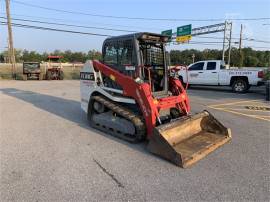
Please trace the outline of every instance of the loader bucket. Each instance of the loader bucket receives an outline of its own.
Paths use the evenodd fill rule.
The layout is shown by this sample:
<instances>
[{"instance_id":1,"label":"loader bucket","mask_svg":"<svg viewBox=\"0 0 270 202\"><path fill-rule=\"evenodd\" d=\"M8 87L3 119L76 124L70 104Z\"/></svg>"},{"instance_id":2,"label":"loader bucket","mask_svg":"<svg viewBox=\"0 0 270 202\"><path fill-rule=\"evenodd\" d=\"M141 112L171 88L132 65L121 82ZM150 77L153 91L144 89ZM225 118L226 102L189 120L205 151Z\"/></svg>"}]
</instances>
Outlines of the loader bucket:
<instances>
[{"instance_id":1,"label":"loader bucket","mask_svg":"<svg viewBox=\"0 0 270 202\"><path fill-rule=\"evenodd\" d=\"M149 151L159 156L172 162L178 166L185 168L190 166L210 153L227 142L231 139L231 133L230 129L225 127L208 112L206 111L201 112L201 113L190 116L159 126L154 129L154 132L149 141L148 148Z\"/></svg>"}]
</instances>

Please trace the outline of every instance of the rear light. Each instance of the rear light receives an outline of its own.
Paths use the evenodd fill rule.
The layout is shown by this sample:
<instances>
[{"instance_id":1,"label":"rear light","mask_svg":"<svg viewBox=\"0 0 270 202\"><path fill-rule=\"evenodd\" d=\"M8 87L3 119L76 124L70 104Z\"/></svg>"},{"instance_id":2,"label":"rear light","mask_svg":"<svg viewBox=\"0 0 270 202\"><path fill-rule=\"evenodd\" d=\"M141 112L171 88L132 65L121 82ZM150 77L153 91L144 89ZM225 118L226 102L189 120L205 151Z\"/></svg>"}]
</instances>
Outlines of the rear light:
<instances>
[{"instance_id":1,"label":"rear light","mask_svg":"<svg viewBox=\"0 0 270 202\"><path fill-rule=\"evenodd\" d=\"M259 71L258 74L258 78L263 78L264 76L264 72L263 71Z\"/></svg>"}]
</instances>

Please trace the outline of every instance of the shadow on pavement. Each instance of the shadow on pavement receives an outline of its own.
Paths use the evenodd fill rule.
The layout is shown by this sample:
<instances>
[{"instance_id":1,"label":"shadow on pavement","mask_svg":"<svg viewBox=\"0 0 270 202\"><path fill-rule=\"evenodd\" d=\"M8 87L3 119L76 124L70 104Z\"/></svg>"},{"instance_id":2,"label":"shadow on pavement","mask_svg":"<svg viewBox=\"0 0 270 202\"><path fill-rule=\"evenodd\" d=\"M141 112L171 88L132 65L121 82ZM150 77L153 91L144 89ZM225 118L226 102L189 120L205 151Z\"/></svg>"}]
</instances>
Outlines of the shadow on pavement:
<instances>
[{"instance_id":1,"label":"shadow on pavement","mask_svg":"<svg viewBox=\"0 0 270 202\"><path fill-rule=\"evenodd\" d=\"M190 92L195 95L197 94L202 97L209 97L209 96L213 98L217 97L218 99L223 98L229 98L229 97L233 98L237 98L256 99L265 99L265 90L264 86L258 87L251 87L248 92L241 94L232 92L231 88L230 87L226 87L220 86L222 87L210 86L195 86L193 85L188 88L188 93Z\"/></svg>"},{"instance_id":2,"label":"shadow on pavement","mask_svg":"<svg viewBox=\"0 0 270 202\"><path fill-rule=\"evenodd\" d=\"M196 90L209 91L213 91L227 93L233 93L231 89L229 88L219 87L221 88L210 86L196 86L193 85L188 88L189 89Z\"/></svg>"},{"instance_id":3,"label":"shadow on pavement","mask_svg":"<svg viewBox=\"0 0 270 202\"><path fill-rule=\"evenodd\" d=\"M150 155L146 149L146 142L138 144L132 144L125 141L102 132L92 128L88 125L88 121L86 116L82 110L81 111L80 102L53 96L39 93L12 88L4 88L0 90L0 91L7 95L21 100L32 104L36 107L51 113L67 120L74 122L80 126L92 131L112 140L126 145L143 153Z\"/></svg>"}]
</instances>

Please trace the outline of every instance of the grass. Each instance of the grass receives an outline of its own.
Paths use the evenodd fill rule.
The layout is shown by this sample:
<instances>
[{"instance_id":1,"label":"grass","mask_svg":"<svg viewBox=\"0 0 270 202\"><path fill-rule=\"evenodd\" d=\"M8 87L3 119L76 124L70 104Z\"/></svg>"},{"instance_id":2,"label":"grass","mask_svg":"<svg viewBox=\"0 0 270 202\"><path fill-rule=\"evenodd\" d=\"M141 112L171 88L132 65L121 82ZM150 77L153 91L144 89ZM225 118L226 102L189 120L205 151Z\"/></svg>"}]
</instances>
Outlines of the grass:
<instances>
[{"instance_id":1,"label":"grass","mask_svg":"<svg viewBox=\"0 0 270 202\"><path fill-rule=\"evenodd\" d=\"M4 65L3 67L3 64L0 68L0 79L12 79L12 74L11 65Z\"/></svg>"},{"instance_id":2,"label":"grass","mask_svg":"<svg viewBox=\"0 0 270 202\"><path fill-rule=\"evenodd\" d=\"M80 78L80 70L79 68L65 67L63 68L64 78L66 80L79 80Z\"/></svg>"}]
</instances>

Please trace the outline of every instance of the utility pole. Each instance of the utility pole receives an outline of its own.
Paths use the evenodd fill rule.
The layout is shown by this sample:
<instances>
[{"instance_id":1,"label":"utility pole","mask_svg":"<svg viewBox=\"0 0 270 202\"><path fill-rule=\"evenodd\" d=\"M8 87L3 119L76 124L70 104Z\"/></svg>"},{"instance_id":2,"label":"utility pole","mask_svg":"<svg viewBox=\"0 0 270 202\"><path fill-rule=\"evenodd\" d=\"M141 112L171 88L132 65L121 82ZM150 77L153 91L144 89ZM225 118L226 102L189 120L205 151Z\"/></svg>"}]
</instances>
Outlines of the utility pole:
<instances>
[{"instance_id":1,"label":"utility pole","mask_svg":"<svg viewBox=\"0 0 270 202\"><path fill-rule=\"evenodd\" d=\"M242 36L243 32L242 34L243 30L243 25L241 24L240 34L239 45L239 52L240 58L239 67L241 68L243 65L243 60L242 45Z\"/></svg>"},{"instance_id":2,"label":"utility pole","mask_svg":"<svg viewBox=\"0 0 270 202\"><path fill-rule=\"evenodd\" d=\"M227 25L227 21L225 21L224 31L223 44L222 60L225 62L225 51L226 53L225 46L226 35Z\"/></svg>"},{"instance_id":3,"label":"utility pole","mask_svg":"<svg viewBox=\"0 0 270 202\"><path fill-rule=\"evenodd\" d=\"M13 44L13 39L12 30L10 14L10 0L6 0L6 10L7 20L8 30L9 46L10 58L12 66L12 76L15 80L16 74L16 67L15 52Z\"/></svg>"},{"instance_id":4,"label":"utility pole","mask_svg":"<svg viewBox=\"0 0 270 202\"><path fill-rule=\"evenodd\" d=\"M228 52L229 50L228 57L228 64L230 68L231 53L231 44L232 30L232 23L231 26L229 38L229 48Z\"/></svg>"},{"instance_id":5,"label":"utility pole","mask_svg":"<svg viewBox=\"0 0 270 202\"><path fill-rule=\"evenodd\" d=\"M227 57L228 61L227 59L227 63L230 67L230 63L231 45L232 29L232 22L225 21L224 30L223 28L224 33L223 40L223 48L222 55L222 59L225 63L225 58Z\"/></svg>"},{"instance_id":6,"label":"utility pole","mask_svg":"<svg viewBox=\"0 0 270 202\"><path fill-rule=\"evenodd\" d=\"M195 54L194 53L192 54L193 64L195 61Z\"/></svg>"},{"instance_id":7,"label":"utility pole","mask_svg":"<svg viewBox=\"0 0 270 202\"><path fill-rule=\"evenodd\" d=\"M7 37L7 45L8 43L7 48L7 63L11 63L11 59L10 48L9 40Z\"/></svg>"}]
</instances>

